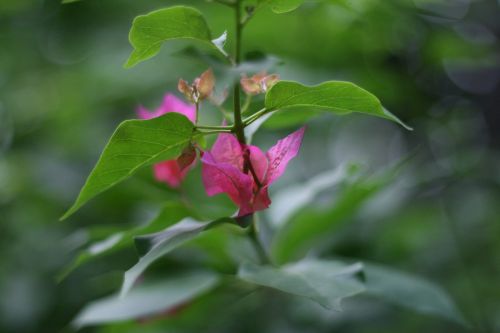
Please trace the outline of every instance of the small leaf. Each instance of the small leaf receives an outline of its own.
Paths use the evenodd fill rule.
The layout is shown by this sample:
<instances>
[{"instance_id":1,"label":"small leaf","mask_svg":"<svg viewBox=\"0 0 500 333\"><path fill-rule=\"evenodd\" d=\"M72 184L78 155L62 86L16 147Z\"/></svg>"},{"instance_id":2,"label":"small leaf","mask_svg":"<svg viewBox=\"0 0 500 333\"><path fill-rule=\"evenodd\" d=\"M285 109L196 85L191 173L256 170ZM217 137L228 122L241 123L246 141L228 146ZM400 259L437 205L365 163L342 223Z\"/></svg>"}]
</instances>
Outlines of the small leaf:
<instances>
[{"instance_id":1,"label":"small leaf","mask_svg":"<svg viewBox=\"0 0 500 333\"><path fill-rule=\"evenodd\" d=\"M289 81L280 81L270 89L266 95L265 102L265 107L270 111L298 107L307 107L318 108L338 114L347 114L352 112L356 112L383 118L393 121L401 125L407 129L412 130L395 116L388 111L384 109L377 97L365 90L349 82L335 81L328 81L315 86L306 86L297 82Z\"/></svg>"},{"instance_id":2,"label":"small leaf","mask_svg":"<svg viewBox=\"0 0 500 333\"><path fill-rule=\"evenodd\" d=\"M127 178L141 167L151 164L160 160L167 160L176 158L191 141L193 133L193 124L184 116L177 113L169 113L160 117L147 120L127 120L120 124L111 138L73 205L64 215L61 219L65 219L77 210L90 199Z\"/></svg>"},{"instance_id":3,"label":"small leaf","mask_svg":"<svg viewBox=\"0 0 500 333\"><path fill-rule=\"evenodd\" d=\"M204 271L193 271L164 279L160 282L150 283L145 283L138 287L122 298L117 295L112 296L92 302L85 307L76 318L72 324L77 327L136 319L152 316L167 312L173 310L214 287L218 281L218 276L213 273Z\"/></svg>"},{"instance_id":4,"label":"small leaf","mask_svg":"<svg viewBox=\"0 0 500 333\"><path fill-rule=\"evenodd\" d=\"M136 281L146 268L158 259L188 241L193 239L205 230L209 229L223 223L233 223L233 219L229 218L223 218L210 222L201 223L190 218L186 218L180 222L160 232L148 235L135 237L135 241L136 247L141 257L137 264L128 270L125 274L121 292L122 296L126 295Z\"/></svg>"},{"instance_id":5,"label":"small leaf","mask_svg":"<svg viewBox=\"0 0 500 333\"><path fill-rule=\"evenodd\" d=\"M466 326L468 325L465 320L445 290L435 284L416 276L378 265L363 263L366 282L367 293L381 298L391 303L405 307L416 311L422 313L435 315L446 318Z\"/></svg>"},{"instance_id":6,"label":"small leaf","mask_svg":"<svg viewBox=\"0 0 500 333\"><path fill-rule=\"evenodd\" d=\"M343 298L355 295L364 290L363 284L355 278L356 274L361 272L362 268L360 264L347 265L337 261L315 260L310 259L277 268L269 266L259 266L248 263L243 264L238 271L238 276L244 281L266 287L272 288L298 296L309 298L317 302L326 308L330 309L341 310L340 302Z\"/></svg>"},{"instance_id":7,"label":"small leaf","mask_svg":"<svg viewBox=\"0 0 500 333\"><path fill-rule=\"evenodd\" d=\"M127 68L133 67L138 63L153 57L159 52L164 42L177 39L187 39L200 41L206 44L225 55L220 48L220 44L213 44L212 39L211 32L205 19L199 11L190 7L178 6L157 10L144 15L139 16L134 19L129 35L129 40L134 49L125 66Z\"/></svg>"}]
</instances>

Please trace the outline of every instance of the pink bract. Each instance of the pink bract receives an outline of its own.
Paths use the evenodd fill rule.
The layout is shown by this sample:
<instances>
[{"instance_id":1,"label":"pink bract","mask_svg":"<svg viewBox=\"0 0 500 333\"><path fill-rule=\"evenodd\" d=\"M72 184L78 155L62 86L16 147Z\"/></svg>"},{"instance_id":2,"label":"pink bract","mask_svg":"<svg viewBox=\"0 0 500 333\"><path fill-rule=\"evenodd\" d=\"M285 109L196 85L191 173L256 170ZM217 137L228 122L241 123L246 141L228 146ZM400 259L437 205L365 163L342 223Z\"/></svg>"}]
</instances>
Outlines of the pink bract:
<instances>
[{"instance_id":1,"label":"pink bract","mask_svg":"<svg viewBox=\"0 0 500 333\"><path fill-rule=\"evenodd\" d=\"M137 110L137 114L140 119L150 119L158 117L170 112L176 112L185 115L191 122L195 123L196 113L196 106L185 103L174 95L169 93L167 93L164 97L162 105L154 111L150 111L140 105ZM182 169L177 160L170 160L158 163L153 166L154 174L156 180L163 182L174 188L178 188L185 177L190 168L194 164L194 160L189 166Z\"/></svg>"},{"instance_id":2,"label":"pink bract","mask_svg":"<svg viewBox=\"0 0 500 333\"><path fill-rule=\"evenodd\" d=\"M268 193L268 187L283 174L290 160L297 155L301 144L305 128L302 128L280 140L265 154L258 147L250 145L241 145L234 135L222 133L218 137L211 150L203 153L202 160L202 177L207 194L211 196L221 193L226 193L239 207L238 217L244 216L268 208L271 203ZM248 154L255 178L250 171L244 170L245 154Z\"/></svg>"},{"instance_id":3,"label":"pink bract","mask_svg":"<svg viewBox=\"0 0 500 333\"><path fill-rule=\"evenodd\" d=\"M140 105L137 110L137 114L140 119L150 119L158 117L170 112L174 112L182 114L186 116L191 122L195 123L196 113L196 109L194 105L189 104L185 103L174 95L169 93L164 96L161 106L154 111L150 111Z\"/></svg>"}]
</instances>

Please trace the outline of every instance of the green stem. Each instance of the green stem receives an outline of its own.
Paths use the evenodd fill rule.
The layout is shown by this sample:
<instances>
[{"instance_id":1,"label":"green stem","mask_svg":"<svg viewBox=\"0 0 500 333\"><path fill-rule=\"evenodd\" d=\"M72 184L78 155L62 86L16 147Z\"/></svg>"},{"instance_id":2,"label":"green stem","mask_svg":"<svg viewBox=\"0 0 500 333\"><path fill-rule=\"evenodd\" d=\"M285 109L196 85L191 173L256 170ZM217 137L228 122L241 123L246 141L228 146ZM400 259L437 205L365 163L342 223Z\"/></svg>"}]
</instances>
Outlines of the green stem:
<instances>
[{"instance_id":1,"label":"green stem","mask_svg":"<svg viewBox=\"0 0 500 333\"><path fill-rule=\"evenodd\" d=\"M195 129L206 130L231 130L234 128L231 126L219 126L203 125L199 125L195 127L197 128Z\"/></svg>"},{"instance_id":2,"label":"green stem","mask_svg":"<svg viewBox=\"0 0 500 333\"><path fill-rule=\"evenodd\" d=\"M249 125L264 115L268 113L274 111L272 110L266 109L264 108L251 115L243 121L243 123L245 127Z\"/></svg>"},{"instance_id":3,"label":"green stem","mask_svg":"<svg viewBox=\"0 0 500 333\"><path fill-rule=\"evenodd\" d=\"M257 253L262 264L271 264L271 262L268 256L266 251L258 238L256 227L255 215L254 213L252 220L252 222L249 228L249 232L248 234Z\"/></svg>"},{"instance_id":4,"label":"green stem","mask_svg":"<svg viewBox=\"0 0 500 333\"><path fill-rule=\"evenodd\" d=\"M240 90L240 86L238 81L234 85L233 93L234 109L234 131L237 137L239 142L243 145L245 144L244 127L242 121L241 113ZM235 11L235 25L236 29L235 48L235 53L234 57L236 66L238 66L241 60L241 39L242 35L241 14L241 0L237 0L234 7Z\"/></svg>"},{"instance_id":5,"label":"green stem","mask_svg":"<svg viewBox=\"0 0 500 333\"><path fill-rule=\"evenodd\" d=\"M232 133L232 130L228 129L230 130L222 129L218 129L220 130L209 130L197 131L202 135L208 135L222 133Z\"/></svg>"}]
</instances>

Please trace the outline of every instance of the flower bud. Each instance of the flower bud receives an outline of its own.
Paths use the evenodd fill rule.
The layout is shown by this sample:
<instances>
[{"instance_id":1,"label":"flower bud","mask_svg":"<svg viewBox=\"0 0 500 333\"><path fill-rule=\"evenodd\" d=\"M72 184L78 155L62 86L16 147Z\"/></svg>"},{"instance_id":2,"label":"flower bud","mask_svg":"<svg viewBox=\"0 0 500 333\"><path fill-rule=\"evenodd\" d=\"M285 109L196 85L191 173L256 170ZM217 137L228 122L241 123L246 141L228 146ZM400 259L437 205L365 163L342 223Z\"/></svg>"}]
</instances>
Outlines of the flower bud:
<instances>
[{"instance_id":1,"label":"flower bud","mask_svg":"<svg viewBox=\"0 0 500 333\"><path fill-rule=\"evenodd\" d=\"M208 98L212 93L214 89L215 83L215 78L211 69L208 69L193 81L193 84L189 85L184 79L180 79L178 83L178 90L185 95L186 99L192 103L197 103L202 100Z\"/></svg>"},{"instance_id":2,"label":"flower bud","mask_svg":"<svg viewBox=\"0 0 500 333\"><path fill-rule=\"evenodd\" d=\"M245 92L250 95L254 95L267 92L271 87L279 81L279 75L275 74L268 75L265 71L256 74L249 78L245 75L240 82L242 87Z\"/></svg>"}]
</instances>

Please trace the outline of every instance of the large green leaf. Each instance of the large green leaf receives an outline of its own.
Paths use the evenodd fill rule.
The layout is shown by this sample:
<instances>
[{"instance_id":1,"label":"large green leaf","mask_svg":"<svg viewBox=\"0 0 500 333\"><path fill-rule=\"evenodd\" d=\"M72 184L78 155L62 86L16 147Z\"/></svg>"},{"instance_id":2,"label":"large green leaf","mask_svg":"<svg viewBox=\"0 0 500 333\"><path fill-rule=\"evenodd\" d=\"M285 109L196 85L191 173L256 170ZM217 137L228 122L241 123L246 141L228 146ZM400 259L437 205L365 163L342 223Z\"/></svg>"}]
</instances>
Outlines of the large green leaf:
<instances>
[{"instance_id":1,"label":"large green leaf","mask_svg":"<svg viewBox=\"0 0 500 333\"><path fill-rule=\"evenodd\" d=\"M467 325L465 320L445 290L433 283L413 275L378 265L363 263L366 282L367 293L375 296L397 305L399 305L422 313L435 315L446 318L464 325Z\"/></svg>"},{"instance_id":2,"label":"large green leaf","mask_svg":"<svg viewBox=\"0 0 500 333\"><path fill-rule=\"evenodd\" d=\"M317 109L322 109L337 114L345 114L356 112L391 120L401 125L407 129L411 129L390 112L384 109L378 98L369 92L349 82L335 81L328 81L315 86L306 86L297 82L289 81L280 81L267 92L265 99L265 108L270 111L299 107L309 107Z\"/></svg>"},{"instance_id":3,"label":"large green leaf","mask_svg":"<svg viewBox=\"0 0 500 333\"><path fill-rule=\"evenodd\" d=\"M61 218L64 219L71 215L90 199L127 178L141 167L158 161L176 158L191 140L193 135L193 124L184 116L177 113L169 113L160 117L148 120L127 120L120 124L111 138L73 205Z\"/></svg>"},{"instance_id":4,"label":"large green leaf","mask_svg":"<svg viewBox=\"0 0 500 333\"><path fill-rule=\"evenodd\" d=\"M213 43L211 33L207 23L202 14L194 8L182 6L177 6L168 8L157 10L135 18L129 34L129 40L134 49L125 65L128 68L133 66L156 55L160 50L164 42L177 39L186 39L199 41L208 45L224 55L219 43Z\"/></svg>"},{"instance_id":5,"label":"large green leaf","mask_svg":"<svg viewBox=\"0 0 500 333\"><path fill-rule=\"evenodd\" d=\"M389 182L377 180L367 180L363 179L350 184L344 185L340 192L336 197L335 201L330 206L323 209L319 208L309 207L303 209L295 215L279 229L272 243L272 253L273 257L277 262L282 263L295 259L304 255L306 251L329 235L346 221L368 200L381 190Z\"/></svg>"},{"instance_id":6,"label":"large green leaf","mask_svg":"<svg viewBox=\"0 0 500 333\"><path fill-rule=\"evenodd\" d=\"M194 238L204 231L222 223L234 223L234 220L230 218L223 218L209 222L199 222L190 218L186 218L180 222L160 232L148 235L140 236L135 238L136 247L141 257L137 263L125 273L121 294L124 295L130 290L134 283L146 269L150 265L158 259L188 241Z\"/></svg>"},{"instance_id":7,"label":"large green leaf","mask_svg":"<svg viewBox=\"0 0 500 333\"><path fill-rule=\"evenodd\" d=\"M362 271L362 265L358 264L348 265L336 261L316 260L305 260L278 268L269 266L258 266L254 264L246 263L241 266L238 272L238 276L244 281L261 286L273 288L294 295L308 298L317 302L326 308L330 309L341 310L340 303L343 298L355 295L364 290L363 284L354 276Z\"/></svg>"},{"instance_id":8,"label":"large green leaf","mask_svg":"<svg viewBox=\"0 0 500 333\"><path fill-rule=\"evenodd\" d=\"M119 232L113 231L112 233L106 232L106 237L100 239L92 243L85 249L78 253L74 261L69 264L58 276L58 280L64 279L71 272L82 265L92 260L130 246L134 246L134 237L140 234L152 233L156 231L161 230L173 224L190 215L188 208L183 204L176 202L167 202L157 216L146 224L135 227L129 230L124 230Z\"/></svg>"},{"instance_id":9,"label":"large green leaf","mask_svg":"<svg viewBox=\"0 0 500 333\"><path fill-rule=\"evenodd\" d=\"M76 327L128 320L144 318L168 312L198 296L215 286L218 281L218 277L214 273L203 271L192 271L164 279L160 282L142 284L123 297L115 295L98 300L91 303L84 308L76 318L73 323Z\"/></svg>"}]
</instances>

